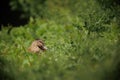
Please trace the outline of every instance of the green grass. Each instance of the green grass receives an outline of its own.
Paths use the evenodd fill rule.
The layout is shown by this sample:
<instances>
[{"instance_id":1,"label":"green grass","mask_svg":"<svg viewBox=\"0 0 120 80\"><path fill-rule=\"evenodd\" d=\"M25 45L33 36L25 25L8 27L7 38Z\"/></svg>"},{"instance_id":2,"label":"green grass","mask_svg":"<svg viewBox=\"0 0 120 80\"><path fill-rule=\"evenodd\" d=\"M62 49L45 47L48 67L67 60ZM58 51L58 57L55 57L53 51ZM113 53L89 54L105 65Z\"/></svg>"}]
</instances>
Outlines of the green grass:
<instances>
[{"instance_id":1,"label":"green grass","mask_svg":"<svg viewBox=\"0 0 120 80\"><path fill-rule=\"evenodd\" d=\"M115 47L118 39L116 34L117 34L113 29L109 32L103 32L101 37L97 32L93 32L90 34L88 34L88 30L84 29L80 30L75 27L71 25L67 25L57 24L53 21L47 21L39 20L35 23L30 23L24 26L17 27L12 29L10 33L11 34L7 34L8 29L3 28L1 32L0 33L1 40L0 47L0 56L4 58L6 60L7 68L5 65L4 69L8 69L7 71L5 70L1 70L4 72L16 79L19 80L70 80L81 80L79 79L86 80L100 80L104 79L104 77L109 70L112 64L114 55L116 50ZM45 43L48 48L48 50L40 55L34 54L27 52L27 50L31 43L35 38L39 38L45 41ZM111 25L109 26L113 27L115 26Z\"/></svg>"},{"instance_id":2,"label":"green grass","mask_svg":"<svg viewBox=\"0 0 120 80\"><path fill-rule=\"evenodd\" d=\"M65 10L63 7L58 6L57 8L60 8L60 11L58 11L59 15L57 14L50 13L52 16L47 15L51 18L49 19L36 19L30 18L30 19L29 23L23 26L15 27L11 29L12 26L5 27L4 26L0 32L0 79L3 80L110 80L111 77L115 75L114 72L114 67L115 69L117 63L119 63L119 59L117 61L116 56L119 58L119 25L118 24L119 20L119 16L116 16L117 10L115 14L111 9L109 9L103 10L97 3L97 2L92 0L88 1L81 0L81 3L77 3L76 0L74 5L66 6ZM33 54L27 51L28 48L32 42L32 41L36 39L37 38L42 39L45 43L45 44L48 48L47 52L42 52L41 55Z\"/></svg>"}]
</instances>

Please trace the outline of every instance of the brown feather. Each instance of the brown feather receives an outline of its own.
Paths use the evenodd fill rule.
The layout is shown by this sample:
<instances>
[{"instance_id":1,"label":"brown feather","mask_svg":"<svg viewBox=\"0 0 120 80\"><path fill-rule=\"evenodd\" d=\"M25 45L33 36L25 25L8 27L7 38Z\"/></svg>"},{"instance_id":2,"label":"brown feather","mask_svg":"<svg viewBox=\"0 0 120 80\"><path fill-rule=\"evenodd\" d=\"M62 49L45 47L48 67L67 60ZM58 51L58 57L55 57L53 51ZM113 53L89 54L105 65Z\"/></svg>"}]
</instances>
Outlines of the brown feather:
<instances>
[{"instance_id":1,"label":"brown feather","mask_svg":"<svg viewBox=\"0 0 120 80\"><path fill-rule=\"evenodd\" d=\"M38 53L42 51L44 51L48 49L44 46L44 42L42 40L38 39L36 40L34 40L28 49L29 52Z\"/></svg>"}]
</instances>

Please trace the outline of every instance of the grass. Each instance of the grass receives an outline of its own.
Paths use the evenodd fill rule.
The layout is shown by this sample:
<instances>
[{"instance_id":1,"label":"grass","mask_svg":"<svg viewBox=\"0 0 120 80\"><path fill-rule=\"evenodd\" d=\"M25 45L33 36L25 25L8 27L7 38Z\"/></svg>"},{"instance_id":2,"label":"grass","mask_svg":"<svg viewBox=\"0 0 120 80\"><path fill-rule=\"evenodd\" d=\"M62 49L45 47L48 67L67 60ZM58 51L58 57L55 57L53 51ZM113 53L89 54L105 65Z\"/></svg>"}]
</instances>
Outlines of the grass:
<instances>
[{"instance_id":1,"label":"grass","mask_svg":"<svg viewBox=\"0 0 120 80\"><path fill-rule=\"evenodd\" d=\"M109 69L106 69L111 67L113 61L113 57L115 53L116 49L115 48L117 41L118 38L115 32L112 29L110 32L106 32L102 33L102 37L98 34L95 32L90 33L92 34L88 34L88 31L84 29L85 30L79 30L75 27L71 25L65 25L57 24L53 21L46 22L41 20L41 21L34 23L30 23L24 26L17 27L12 29L10 33L11 34L7 34L8 29L3 28L1 32L0 33L1 40L0 47L1 48L0 52L0 56L4 58L6 60L6 64L10 67L5 68L6 69L8 68L8 71L4 70L2 71L9 74L8 75L11 73L12 78L19 80L42 80L40 79L49 80L62 80L60 79L67 80L77 80L81 79L86 80L101 80L105 75ZM40 55L34 54L27 52L27 49L30 45L32 41L37 38L39 38L45 41L46 45L48 48L48 50Z\"/></svg>"},{"instance_id":2,"label":"grass","mask_svg":"<svg viewBox=\"0 0 120 80\"><path fill-rule=\"evenodd\" d=\"M63 8L61 8L61 10L64 14L67 17L61 17L62 14L59 15L60 19L52 20L53 19L49 20L40 19L33 20L31 17L29 23L23 26L16 27L14 28L10 28L13 26L8 26L6 29L4 26L0 32L0 75L1 75L0 79L5 80L109 80L112 72L115 66L112 64L117 64L116 57L117 54L119 59L118 51L119 49L119 30L118 28L119 26L117 22L117 16L113 17L113 13L108 9L109 10L102 10L99 5L98 5L91 0L86 3L86 1L81 6L78 2L78 4L73 6L76 6L76 9L70 8L72 9L71 14L65 13ZM27 51L28 48L33 40L37 39L36 38L42 39L45 43L45 44L48 48L47 52L42 52L41 55L35 54L33 54ZM91 3L91 6L86 5ZM77 8L80 5L80 9ZM76 14L75 12L74 10L76 10ZM53 17L57 18L56 16ZM70 12L69 9L68 12Z\"/></svg>"}]
</instances>

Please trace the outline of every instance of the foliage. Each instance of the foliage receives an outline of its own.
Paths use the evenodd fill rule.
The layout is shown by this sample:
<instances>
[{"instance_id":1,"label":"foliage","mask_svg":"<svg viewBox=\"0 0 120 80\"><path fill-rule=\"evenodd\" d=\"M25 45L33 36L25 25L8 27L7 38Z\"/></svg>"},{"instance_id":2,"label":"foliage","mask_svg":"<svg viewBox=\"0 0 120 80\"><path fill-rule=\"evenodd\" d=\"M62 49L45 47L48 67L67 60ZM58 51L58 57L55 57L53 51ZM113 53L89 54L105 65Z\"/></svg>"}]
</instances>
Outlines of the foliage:
<instances>
[{"instance_id":1,"label":"foliage","mask_svg":"<svg viewBox=\"0 0 120 80\"><path fill-rule=\"evenodd\" d=\"M8 28L3 28L0 32L0 39L1 37L0 46L0 65L4 65L0 67L0 71L6 74L8 74L6 79L11 80L11 79L20 80L105 80L111 78L110 74L108 73L112 73L113 65L115 61L113 60L116 58L117 52L120 49L116 46L119 46L118 41L119 43L119 30L118 19L114 12L110 9L103 10L101 7L96 1L92 0L70 0L72 1L64 0L66 1L53 0L53 2L50 1L52 0L37 0L36 2L32 0L13 0L10 5L14 5L12 9L24 8L24 12L29 16L30 15L37 16L45 16L50 19L41 18L43 19L41 19L30 17L30 19L29 23L24 26L14 27L16 28L11 28L11 26L8 26ZM49 49L45 52L43 52L39 55L37 54L33 54L27 51L27 50L31 43L35 38L39 38L45 41L46 45ZM39 10L45 12L45 13L46 14L41 13L37 15L36 11L39 12ZM41 6L45 6L45 11L41 8ZM39 7L35 9L34 11L34 7ZM42 4L40 5L37 4ZM46 6L47 3L47 8ZM28 7L25 6L30 6Z\"/></svg>"},{"instance_id":2,"label":"foliage","mask_svg":"<svg viewBox=\"0 0 120 80\"><path fill-rule=\"evenodd\" d=\"M102 7L107 8L112 8L114 6L115 7L119 5L120 5L120 1L118 0L97 0L101 5L102 3Z\"/></svg>"},{"instance_id":3,"label":"foliage","mask_svg":"<svg viewBox=\"0 0 120 80\"><path fill-rule=\"evenodd\" d=\"M71 25L63 25L57 24L53 21L49 21L47 22L42 20L38 20L34 23L30 22L29 24L24 26L24 27L13 28L8 36L7 31L9 29L3 29L0 33L1 40L0 47L1 48L0 52L0 56L4 56L6 60L8 60L10 64L8 65L12 66L12 71L15 77L15 79L19 80L30 79L28 80L41 79L49 79L54 80L58 79L69 80L74 80L87 78L84 76L88 76L87 79L95 80L104 76L102 73L106 73L108 67L110 67L112 62L112 59L115 53L115 45L118 38L117 37L116 32L112 31L103 33L104 37L102 37L95 33L91 33L90 35L86 34L87 30L80 30L80 31L75 27ZM48 50L40 55L34 54L29 53L27 50L30 44L35 38L40 38L45 41L46 45L48 48ZM112 24L111 27L115 27ZM13 63L15 65L9 65Z\"/></svg>"},{"instance_id":4,"label":"foliage","mask_svg":"<svg viewBox=\"0 0 120 80\"><path fill-rule=\"evenodd\" d=\"M67 4L68 0L66 2L66 4L64 0L61 1L55 0L50 1L52 0L35 0L37 1L31 0L11 0L10 4L11 8L11 9L15 11L15 10L18 11L16 10L21 11L23 12L22 17L25 18L33 17L38 18L48 18L48 19L53 17L60 16L60 14L62 13L62 9L61 11L63 5L62 5L64 2L64 5L68 4L68 2Z\"/></svg>"}]
</instances>

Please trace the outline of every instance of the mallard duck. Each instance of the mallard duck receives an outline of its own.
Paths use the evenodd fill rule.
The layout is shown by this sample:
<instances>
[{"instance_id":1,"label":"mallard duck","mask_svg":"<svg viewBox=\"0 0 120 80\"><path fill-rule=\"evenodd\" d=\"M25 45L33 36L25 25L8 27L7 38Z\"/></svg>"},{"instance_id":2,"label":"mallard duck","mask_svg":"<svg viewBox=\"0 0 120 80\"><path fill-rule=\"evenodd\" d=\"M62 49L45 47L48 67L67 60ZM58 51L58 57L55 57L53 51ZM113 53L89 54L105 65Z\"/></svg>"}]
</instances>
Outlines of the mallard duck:
<instances>
[{"instance_id":1,"label":"mallard duck","mask_svg":"<svg viewBox=\"0 0 120 80\"><path fill-rule=\"evenodd\" d=\"M45 46L43 41L39 39L37 39L33 41L31 45L28 49L29 52L38 53L42 51L46 51L47 49L47 47Z\"/></svg>"}]
</instances>

